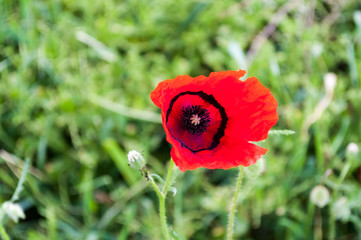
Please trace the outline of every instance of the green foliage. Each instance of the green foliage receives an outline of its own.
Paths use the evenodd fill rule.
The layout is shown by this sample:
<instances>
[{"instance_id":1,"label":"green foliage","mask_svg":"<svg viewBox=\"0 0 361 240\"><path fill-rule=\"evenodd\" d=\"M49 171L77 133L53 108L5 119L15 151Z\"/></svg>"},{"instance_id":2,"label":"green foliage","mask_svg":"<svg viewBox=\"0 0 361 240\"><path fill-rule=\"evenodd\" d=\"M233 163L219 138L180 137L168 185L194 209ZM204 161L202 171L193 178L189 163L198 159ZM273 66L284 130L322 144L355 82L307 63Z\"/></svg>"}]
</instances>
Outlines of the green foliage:
<instances>
[{"instance_id":1,"label":"green foliage","mask_svg":"<svg viewBox=\"0 0 361 240\"><path fill-rule=\"evenodd\" d=\"M184 74L194 76L227 69L247 68L247 76L255 76L273 92L279 104L278 110L280 117L276 129L289 129L297 133L287 136L277 131L261 144L269 149L264 161L264 169L257 178L245 175L246 194L240 196L235 225L235 239L307 239L327 237L334 224L336 238L361 238L360 173L360 154L347 158L346 147L351 141L360 146L361 110L361 37L360 4L358 0L338 1L295 1L293 5L284 0L266 1L190 1L146 0L118 1L23 0L19 1L0 0L0 148L19 157L34 159L19 199L27 217L16 225L9 221L2 222L12 239L110 239L161 239L156 196L144 178L140 178L137 171L127 168L126 152L135 149L143 154L152 173L164 176L170 150L160 123L159 111L150 101L149 94L159 81ZM237 170L198 170L179 174L176 183L177 195L169 194L167 201L168 221L173 227L178 239L224 239L227 214ZM18 182L18 164L0 159L0 203L10 199ZM306 128L305 124L325 94L323 76L330 71L338 76L332 100L319 119ZM322 184L330 190L330 203L320 210L310 202L309 196L313 187ZM275 16L284 16L256 53L251 51L258 42L256 37ZM346 219L338 219L331 209L344 196L351 215ZM288 13L282 15L280 8Z\"/></svg>"}]
</instances>

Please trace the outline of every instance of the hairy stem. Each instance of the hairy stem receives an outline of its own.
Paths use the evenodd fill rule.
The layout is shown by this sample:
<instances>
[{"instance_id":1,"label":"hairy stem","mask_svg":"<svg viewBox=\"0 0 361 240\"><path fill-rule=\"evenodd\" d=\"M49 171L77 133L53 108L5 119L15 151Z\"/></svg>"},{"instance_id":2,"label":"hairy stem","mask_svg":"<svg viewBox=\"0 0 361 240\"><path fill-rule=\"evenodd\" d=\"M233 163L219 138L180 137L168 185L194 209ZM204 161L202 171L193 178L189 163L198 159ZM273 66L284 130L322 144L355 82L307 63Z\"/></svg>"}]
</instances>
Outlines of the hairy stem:
<instances>
[{"instance_id":1,"label":"hairy stem","mask_svg":"<svg viewBox=\"0 0 361 240\"><path fill-rule=\"evenodd\" d=\"M173 171L174 163L174 162L171 158L169 165L168 171L166 179L163 190L163 194L166 199L166 197L167 193L171 184L171 179Z\"/></svg>"},{"instance_id":2,"label":"hairy stem","mask_svg":"<svg viewBox=\"0 0 361 240\"><path fill-rule=\"evenodd\" d=\"M149 180L158 197L159 201L159 211L161 223L162 231L165 240L170 240L169 233L167 227L165 209L165 195L161 192L151 176L149 176Z\"/></svg>"},{"instance_id":3,"label":"hairy stem","mask_svg":"<svg viewBox=\"0 0 361 240\"><path fill-rule=\"evenodd\" d=\"M236 184L234 197L230 207L228 219L227 234L226 239L228 240L232 240L233 236L233 231L235 214L237 203L238 197L240 190L241 187L244 170L244 167L241 166L240 169Z\"/></svg>"},{"instance_id":4,"label":"hairy stem","mask_svg":"<svg viewBox=\"0 0 361 240\"><path fill-rule=\"evenodd\" d=\"M165 197L163 197L159 199L159 208L161 223L162 230L164 237L164 239L169 240L170 240L170 238L167 225L166 219L165 202Z\"/></svg>"},{"instance_id":5,"label":"hairy stem","mask_svg":"<svg viewBox=\"0 0 361 240\"><path fill-rule=\"evenodd\" d=\"M149 181L151 184L158 197L159 201L159 210L161 225L163 235L165 240L170 240L170 236L168 230L166 218L166 213L165 202L167 194L168 191L171 184L172 175L173 171L174 163L171 158L167 174L166 181L165 180L163 191L161 191L155 182L152 176L149 176Z\"/></svg>"},{"instance_id":6,"label":"hairy stem","mask_svg":"<svg viewBox=\"0 0 361 240\"><path fill-rule=\"evenodd\" d=\"M162 231L165 240L170 240L169 233L167 227L166 219L165 206L165 196L159 189L157 185L154 181L154 180L150 175L149 177L149 181L151 184L158 197L159 201L159 211L161 223Z\"/></svg>"}]
</instances>

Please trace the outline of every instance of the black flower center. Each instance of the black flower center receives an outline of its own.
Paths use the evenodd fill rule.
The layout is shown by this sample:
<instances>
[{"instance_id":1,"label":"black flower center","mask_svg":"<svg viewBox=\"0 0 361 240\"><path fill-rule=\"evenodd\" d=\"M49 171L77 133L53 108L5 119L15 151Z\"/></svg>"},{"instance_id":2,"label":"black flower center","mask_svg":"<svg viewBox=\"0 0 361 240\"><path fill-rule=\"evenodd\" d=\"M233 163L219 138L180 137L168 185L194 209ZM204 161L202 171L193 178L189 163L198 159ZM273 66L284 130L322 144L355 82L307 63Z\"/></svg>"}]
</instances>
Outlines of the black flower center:
<instances>
[{"instance_id":1,"label":"black flower center","mask_svg":"<svg viewBox=\"0 0 361 240\"><path fill-rule=\"evenodd\" d=\"M209 115L208 111L204 108L202 108L202 105L190 105L192 106L183 107L182 110L182 124L185 129L192 134L199 136L200 136L206 131L210 121Z\"/></svg>"},{"instance_id":2,"label":"black flower center","mask_svg":"<svg viewBox=\"0 0 361 240\"><path fill-rule=\"evenodd\" d=\"M166 115L166 123L172 137L180 143L182 147L186 148L194 153L202 151L215 149L220 143L221 138L224 136L228 120L228 117L223 106L215 99L213 95L207 94L202 91L194 92L190 91L186 91L180 93L171 99Z\"/></svg>"}]
</instances>

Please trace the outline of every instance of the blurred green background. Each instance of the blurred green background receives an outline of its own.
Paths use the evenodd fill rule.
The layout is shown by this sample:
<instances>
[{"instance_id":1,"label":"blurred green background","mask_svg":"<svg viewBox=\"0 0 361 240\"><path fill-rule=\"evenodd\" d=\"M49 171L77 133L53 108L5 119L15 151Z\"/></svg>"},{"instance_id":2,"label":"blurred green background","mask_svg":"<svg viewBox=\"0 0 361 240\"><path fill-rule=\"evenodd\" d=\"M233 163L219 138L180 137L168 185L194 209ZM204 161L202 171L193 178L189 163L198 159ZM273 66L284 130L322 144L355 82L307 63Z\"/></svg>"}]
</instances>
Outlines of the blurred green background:
<instances>
[{"instance_id":1,"label":"blurred green background","mask_svg":"<svg viewBox=\"0 0 361 240\"><path fill-rule=\"evenodd\" d=\"M264 159L265 165L261 176L247 175L236 215L235 239L329 239L329 234L335 225L336 239L361 239L361 186L360 153L347 147L352 141L361 147L361 92L360 88L361 62L361 2L357 0L324 0L284 1L280 0L208 1L130 0L119 1L55 0L0 0L0 150L0 203L10 199L18 181L19 172L26 156L32 159L32 169L27 178L19 202L25 211L26 219L16 224L7 218L2 221L12 239L28 239L33 240L52 239L162 239L157 210L157 199L155 194L138 172L127 166L127 151L135 149L147 158L149 171L162 175L166 173L170 149L160 122L160 111L150 101L149 94L159 81L185 74L193 76L230 69L246 69L249 76L255 76L272 91L279 103L278 111L280 119L275 129L290 129L296 131L295 135L285 136L271 135L262 145L269 149ZM175 184L178 191L175 197L170 194L167 199L168 221L181 239L224 239L229 201L232 196L237 170L197 170L180 174ZM324 208L318 208L310 199L310 192L317 185L323 185L330 191L330 200ZM336 74L337 82L333 90L331 79L323 77L330 72Z\"/></svg>"}]
</instances>

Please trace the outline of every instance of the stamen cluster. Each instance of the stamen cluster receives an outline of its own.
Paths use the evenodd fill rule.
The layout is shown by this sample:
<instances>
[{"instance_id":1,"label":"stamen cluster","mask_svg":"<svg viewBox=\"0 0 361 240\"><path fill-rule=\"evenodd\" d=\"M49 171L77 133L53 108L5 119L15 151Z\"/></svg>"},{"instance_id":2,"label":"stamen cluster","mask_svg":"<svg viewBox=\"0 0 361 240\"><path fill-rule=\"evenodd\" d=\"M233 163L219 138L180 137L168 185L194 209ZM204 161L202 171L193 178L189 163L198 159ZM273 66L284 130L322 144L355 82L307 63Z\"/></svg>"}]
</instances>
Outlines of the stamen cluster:
<instances>
[{"instance_id":1,"label":"stamen cluster","mask_svg":"<svg viewBox=\"0 0 361 240\"><path fill-rule=\"evenodd\" d=\"M210 119L208 111L201 105L190 105L192 106L183 107L182 110L182 124L185 129L192 134L199 136L200 136L206 131L208 126L209 126Z\"/></svg>"}]
</instances>

